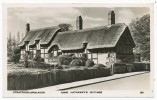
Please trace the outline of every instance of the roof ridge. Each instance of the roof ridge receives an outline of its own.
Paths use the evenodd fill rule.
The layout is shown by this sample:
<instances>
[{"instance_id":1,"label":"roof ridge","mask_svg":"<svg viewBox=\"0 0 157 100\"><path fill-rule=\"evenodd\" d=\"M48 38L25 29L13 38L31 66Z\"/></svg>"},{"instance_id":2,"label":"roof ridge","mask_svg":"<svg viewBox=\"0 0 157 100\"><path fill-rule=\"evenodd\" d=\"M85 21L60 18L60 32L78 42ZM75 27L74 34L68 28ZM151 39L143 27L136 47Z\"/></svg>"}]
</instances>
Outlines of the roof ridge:
<instances>
[{"instance_id":1,"label":"roof ridge","mask_svg":"<svg viewBox=\"0 0 157 100\"><path fill-rule=\"evenodd\" d=\"M57 26L51 26L47 27L40 28L34 29L29 30L31 31L35 31L44 29L55 28L60 28Z\"/></svg>"},{"instance_id":2,"label":"roof ridge","mask_svg":"<svg viewBox=\"0 0 157 100\"><path fill-rule=\"evenodd\" d=\"M62 32L58 32L61 34L67 33L78 32L82 32L91 30L95 30L96 28L96 30L110 26L124 25L127 26L125 23L115 23L117 24L109 25L101 26L89 28L84 29L80 30L73 30Z\"/></svg>"}]
</instances>

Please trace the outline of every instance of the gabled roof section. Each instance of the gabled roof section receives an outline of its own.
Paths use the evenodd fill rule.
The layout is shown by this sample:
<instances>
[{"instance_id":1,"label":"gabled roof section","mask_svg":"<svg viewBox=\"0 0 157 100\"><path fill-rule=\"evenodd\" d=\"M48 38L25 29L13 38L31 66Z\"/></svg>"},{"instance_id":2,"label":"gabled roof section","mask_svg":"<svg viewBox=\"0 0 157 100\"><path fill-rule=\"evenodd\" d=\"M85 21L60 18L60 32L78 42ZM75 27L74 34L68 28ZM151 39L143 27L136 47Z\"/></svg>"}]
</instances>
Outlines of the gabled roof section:
<instances>
[{"instance_id":1,"label":"gabled roof section","mask_svg":"<svg viewBox=\"0 0 157 100\"><path fill-rule=\"evenodd\" d=\"M55 38L53 42L52 40L51 47L50 45L49 50L52 46L56 45L62 50L72 50L83 49L83 44L86 43L87 43L87 48L85 49L91 49L102 48L106 48L115 47L118 41L123 33L127 27L128 26L123 23L117 23L119 24L114 24L110 26L105 26L92 28L80 30L71 31L63 32L59 32Z\"/></svg>"},{"instance_id":2,"label":"gabled roof section","mask_svg":"<svg viewBox=\"0 0 157 100\"><path fill-rule=\"evenodd\" d=\"M35 40L40 40L39 43L42 44L48 44L50 40L54 37L55 33L60 30L60 28L56 26L52 26L54 27L49 27L37 29L32 30L27 33L23 39L18 45L19 46L23 46L25 41L29 41L29 45L34 45L35 44Z\"/></svg>"}]
</instances>

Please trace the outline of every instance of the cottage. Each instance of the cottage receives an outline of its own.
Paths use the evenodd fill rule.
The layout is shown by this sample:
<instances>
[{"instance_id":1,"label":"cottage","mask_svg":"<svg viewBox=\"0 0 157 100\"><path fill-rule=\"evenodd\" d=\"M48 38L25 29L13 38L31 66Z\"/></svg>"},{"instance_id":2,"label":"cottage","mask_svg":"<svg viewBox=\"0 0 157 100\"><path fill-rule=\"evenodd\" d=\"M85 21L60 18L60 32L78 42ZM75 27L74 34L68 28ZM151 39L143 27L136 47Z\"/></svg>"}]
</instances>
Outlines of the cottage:
<instances>
[{"instance_id":1,"label":"cottage","mask_svg":"<svg viewBox=\"0 0 157 100\"><path fill-rule=\"evenodd\" d=\"M23 56L26 52L29 53L31 60L38 52L45 60L45 62L52 62L57 61L58 56L62 54L75 54L75 56L79 57L82 53L86 53L87 54L89 59L91 59L96 63L100 63L105 65L109 62L114 61L112 62L118 61L130 63L134 62L133 48L135 47L135 44L132 37L130 33L130 31L127 25L123 23L115 23L115 15L114 11L110 11L108 14L108 25L99 27L84 29L83 28L83 20L81 16L77 17L76 22L76 26L77 30L62 32L61 31L57 26L53 27L49 27L40 29L30 30L30 27L28 23L26 26L27 34L18 46L20 46L21 50L21 59L23 59L22 54Z\"/></svg>"}]
</instances>

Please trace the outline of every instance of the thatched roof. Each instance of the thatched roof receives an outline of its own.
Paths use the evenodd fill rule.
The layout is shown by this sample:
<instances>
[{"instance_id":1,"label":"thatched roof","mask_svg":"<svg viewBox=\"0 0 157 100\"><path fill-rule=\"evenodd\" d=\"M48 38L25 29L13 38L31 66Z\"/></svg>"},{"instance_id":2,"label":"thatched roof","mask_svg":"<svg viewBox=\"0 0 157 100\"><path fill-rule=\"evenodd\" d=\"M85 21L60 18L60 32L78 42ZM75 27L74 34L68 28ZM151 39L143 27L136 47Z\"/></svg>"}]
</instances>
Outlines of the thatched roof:
<instances>
[{"instance_id":1,"label":"thatched roof","mask_svg":"<svg viewBox=\"0 0 157 100\"><path fill-rule=\"evenodd\" d=\"M57 26L52 26L54 27L49 27L37 29L32 30L27 33L23 39L18 45L19 46L23 46L25 41L29 41L29 44L30 46L35 44L35 40L40 40L39 43L42 44L48 44L50 41L52 39L59 29Z\"/></svg>"},{"instance_id":2,"label":"thatched roof","mask_svg":"<svg viewBox=\"0 0 157 100\"><path fill-rule=\"evenodd\" d=\"M123 23L117 23L119 24L114 24L110 26L105 26L93 28L80 30L71 31L63 32L59 32L52 42L50 47L48 48L50 49L55 45L56 45L62 50L75 50L84 48L83 43L87 43L87 47L85 48L89 49L104 48L106 48L115 47L122 34L123 34L126 29L130 30L126 27L128 26ZM135 46L133 39L131 39L132 45Z\"/></svg>"}]
</instances>

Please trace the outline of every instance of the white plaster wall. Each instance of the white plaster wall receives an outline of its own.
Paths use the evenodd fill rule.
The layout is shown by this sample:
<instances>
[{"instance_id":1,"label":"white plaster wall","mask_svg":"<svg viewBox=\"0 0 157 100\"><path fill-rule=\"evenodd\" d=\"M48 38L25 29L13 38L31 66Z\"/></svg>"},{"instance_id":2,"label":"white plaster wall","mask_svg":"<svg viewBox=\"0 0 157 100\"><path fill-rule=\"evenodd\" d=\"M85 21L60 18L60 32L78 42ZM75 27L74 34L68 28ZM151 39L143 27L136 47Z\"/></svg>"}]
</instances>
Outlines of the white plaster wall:
<instances>
[{"instance_id":1,"label":"white plaster wall","mask_svg":"<svg viewBox=\"0 0 157 100\"><path fill-rule=\"evenodd\" d=\"M23 48L20 52L21 55L20 58L22 61L24 58L25 50Z\"/></svg>"},{"instance_id":2,"label":"white plaster wall","mask_svg":"<svg viewBox=\"0 0 157 100\"><path fill-rule=\"evenodd\" d=\"M98 62L99 64L103 64L106 65L106 62L109 62L108 58L107 60L108 56L108 53L98 53Z\"/></svg>"}]
</instances>

